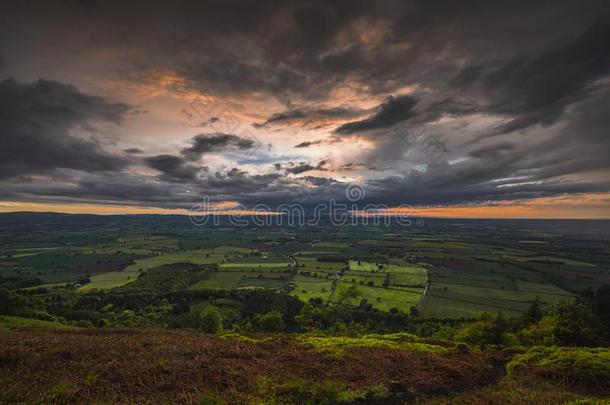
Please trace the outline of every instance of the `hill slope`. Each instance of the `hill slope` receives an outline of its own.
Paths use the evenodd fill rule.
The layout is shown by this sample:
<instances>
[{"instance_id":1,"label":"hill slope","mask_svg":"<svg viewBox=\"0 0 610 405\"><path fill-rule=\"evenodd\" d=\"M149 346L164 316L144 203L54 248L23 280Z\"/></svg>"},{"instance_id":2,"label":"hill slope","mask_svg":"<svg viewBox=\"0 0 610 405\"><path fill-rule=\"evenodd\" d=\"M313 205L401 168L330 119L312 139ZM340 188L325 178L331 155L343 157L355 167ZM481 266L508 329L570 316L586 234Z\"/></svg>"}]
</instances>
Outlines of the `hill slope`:
<instances>
[{"instance_id":1,"label":"hill slope","mask_svg":"<svg viewBox=\"0 0 610 405\"><path fill-rule=\"evenodd\" d=\"M234 403L380 403L394 404L411 402L450 403L544 403L548 400L560 403L584 396L555 386L530 386L518 380L503 377L507 355L496 351L473 351L448 343L423 341L409 334L371 335L359 338L344 338L279 335L243 336L229 334L222 336L177 332L161 332L145 330L77 329L63 330L29 326L0 332L0 403L192 403L211 404Z\"/></svg>"}]
</instances>

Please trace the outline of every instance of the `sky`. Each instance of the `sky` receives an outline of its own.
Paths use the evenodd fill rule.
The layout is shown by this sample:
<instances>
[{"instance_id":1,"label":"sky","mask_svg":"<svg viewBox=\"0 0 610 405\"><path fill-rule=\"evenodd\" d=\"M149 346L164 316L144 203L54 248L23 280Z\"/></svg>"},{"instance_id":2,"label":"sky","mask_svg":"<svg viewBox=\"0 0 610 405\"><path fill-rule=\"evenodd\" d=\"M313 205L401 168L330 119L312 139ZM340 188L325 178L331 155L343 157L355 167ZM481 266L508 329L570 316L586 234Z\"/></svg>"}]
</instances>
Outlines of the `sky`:
<instances>
[{"instance_id":1,"label":"sky","mask_svg":"<svg viewBox=\"0 0 610 405\"><path fill-rule=\"evenodd\" d=\"M221 210L299 203L309 208L333 200L354 202L348 190L358 188L357 204L386 205L390 210L408 206L416 215L460 217L567 218L610 218L610 2L605 0L569 1L413 1L266 1L128 2L74 1L4 2L0 5L0 211L45 211L103 213L181 213L207 198Z\"/></svg>"}]
</instances>

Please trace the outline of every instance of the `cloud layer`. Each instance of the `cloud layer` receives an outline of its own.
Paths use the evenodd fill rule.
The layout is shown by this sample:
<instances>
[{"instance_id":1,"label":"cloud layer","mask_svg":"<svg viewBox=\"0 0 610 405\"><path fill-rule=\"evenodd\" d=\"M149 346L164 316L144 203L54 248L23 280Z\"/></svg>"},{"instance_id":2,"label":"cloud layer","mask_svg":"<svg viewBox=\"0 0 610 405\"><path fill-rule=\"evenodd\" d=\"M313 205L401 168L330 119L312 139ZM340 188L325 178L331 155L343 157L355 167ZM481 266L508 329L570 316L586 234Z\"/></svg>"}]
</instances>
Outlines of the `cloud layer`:
<instances>
[{"instance_id":1,"label":"cloud layer","mask_svg":"<svg viewBox=\"0 0 610 405\"><path fill-rule=\"evenodd\" d=\"M479 205L610 192L610 122L606 107L610 102L610 4L604 0L578 1L365 1L247 1L239 2L201 1L176 4L146 2L146 18L142 17L143 4L42 2L36 7L15 4L4 7L0 35L0 198L11 201L56 201L185 207L204 197L274 204L296 200L310 203L343 197L346 185L354 181L366 187L366 202L421 205Z\"/></svg>"}]
</instances>

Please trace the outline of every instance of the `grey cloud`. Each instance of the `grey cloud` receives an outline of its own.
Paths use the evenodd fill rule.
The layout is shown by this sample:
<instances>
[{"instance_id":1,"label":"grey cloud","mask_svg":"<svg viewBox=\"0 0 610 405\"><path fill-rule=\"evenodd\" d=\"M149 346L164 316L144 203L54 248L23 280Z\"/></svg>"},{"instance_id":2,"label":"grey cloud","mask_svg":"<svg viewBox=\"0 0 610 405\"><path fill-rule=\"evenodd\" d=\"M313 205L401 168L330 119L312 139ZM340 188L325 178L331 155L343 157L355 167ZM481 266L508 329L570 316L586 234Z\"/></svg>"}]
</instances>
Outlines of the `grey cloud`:
<instances>
[{"instance_id":1,"label":"grey cloud","mask_svg":"<svg viewBox=\"0 0 610 405\"><path fill-rule=\"evenodd\" d=\"M468 156L480 158L495 159L504 153L509 152L515 149L515 147L512 143L504 142L495 144L481 147L477 149L470 152Z\"/></svg>"},{"instance_id":2,"label":"grey cloud","mask_svg":"<svg viewBox=\"0 0 610 405\"><path fill-rule=\"evenodd\" d=\"M366 164L362 163L355 163L351 162L340 166L340 168L338 169L345 171L357 170L364 169L375 170L375 168L367 166Z\"/></svg>"},{"instance_id":3,"label":"grey cloud","mask_svg":"<svg viewBox=\"0 0 610 405\"><path fill-rule=\"evenodd\" d=\"M239 150L245 150L255 148L255 143L253 139L242 138L232 134L216 133L210 134L200 134L193 137L191 142L192 144L190 147L182 149L181 154L190 160L198 160L203 154L223 151L225 148L233 147Z\"/></svg>"},{"instance_id":4,"label":"grey cloud","mask_svg":"<svg viewBox=\"0 0 610 405\"><path fill-rule=\"evenodd\" d=\"M0 151L0 176L5 178L20 175L36 173L44 173L60 168L79 170L90 172L101 171L117 171L125 167L128 163L125 159L104 150L97 142L77 137L76 132L95 133L96 122L107 122L119 124L132 109L124 103L113 103L101 97L84 94L73 86L42 79L32 83L21 83L11 79L5 79L0 84L0 133L2 144Z\"/></svg>"},{"instance_id":5,"label":"grey cloud","mask_svg":"<svg viewBox=\"0 0 610 405\"><path fill-rule=\"evenodd\" d=\"M135 147L130 148L124 149L124 152L128 154L136 155L138 154L142 154L145 152L140 149Z\"/></svg>"},{"instance_id":6,"label":"grey cloud","mask_svg":"<svg viewBox=\"0 0 610 405\"><path fill-rule=\"evenodd\" d=\"M365 111L358 109L346 107L336 107L332 108L311 108L293 109L271 115L265 122L253 125L257 128L262 128L271 125L278 125L286 123L298 122L302 122L305 124L314 121L336 118L350 118L362 115Z\"/></svg>"},{"instance_id":7,"label":"grey cloud","mask_svg":"<svg viewBox=\"0 0 610 405\"><path fill-rule=\"evenodd\" d=\"M168 181L191 181L195 180L200 168L187 164L181 157L165 154L163 155L158 155L144 158L144 162L150 167L162 173L161 178Z\"/></svg>"},{"instance_id":8,"label":"grey cloud","mask_svg":"<svg viewBox=\"0 0 610 405\"><path fill-rule=\"evenodd\" d=\"M309 141L305 141L298 144L293 147L295 148L307 148L313 145L318 145L324 142L322 141L324 140L317 139L319 140Z\"/></svg>"},{"instance_id":9,"label":"grey cloud","mask_svg":"<svg viewBox=\"0 0 610 405\"><path fill-rule=\"evenodd\" d=\"M359 132L390 127L402 121L409 119L415 115L414 108L418 101L416 98L408 95L401 95L396 97L392 96L388 97L378 108L378 112L363 120L346 123L336 128L335 132L339 134L351 134Z\"/></svg>"},{"instance_id":10,"label":"grey cloud","mask_svg":"<svg viewBox=\"0 0 610 405\"><path fill-rule=\"evenodd\" d=\"M594 82L610 73L610 14L599 18L579 35L562 42L562 44L533 57L517 57L497 66L492 65L487 67L480 65L468 66L454 78L453 83L460 88L467 88L480 86L489 103L489 111L509 117L508 122L499 127L494 134L503 134L523 129L536 124L549 125L557 121L563 114L566 107L589 96L595 89Z\"/></svg>"},{"instance_id":11,"label":"grey cloud","mask_svg":"<svg viewBox=\"0 0 610 405\"><path fill-rule=\"evenodd\" d=\"M342 142L342 141L339 137L335 136L334 136L327 139L318 139L311 141L305 141L298 144L293 147L296 148L307 148L311 146L327 144L333 144Z\"/></svg>"},{"instance_id":12,"label":"grey cloud","mask_svg":"<svg viewBox=\"0 0 610 405\"><path fill-rule=\"evenodd\" d=\"M296 163L294 162L290 162L284 166L277 164L275 166L278 170L283 167L286 173L295 174L300 174L309 171L317 170L322 171L328 170L325 167L328 162L324 160L321 160L315 165L305 162L300 162Z\"/></svg>"}]
</instances>

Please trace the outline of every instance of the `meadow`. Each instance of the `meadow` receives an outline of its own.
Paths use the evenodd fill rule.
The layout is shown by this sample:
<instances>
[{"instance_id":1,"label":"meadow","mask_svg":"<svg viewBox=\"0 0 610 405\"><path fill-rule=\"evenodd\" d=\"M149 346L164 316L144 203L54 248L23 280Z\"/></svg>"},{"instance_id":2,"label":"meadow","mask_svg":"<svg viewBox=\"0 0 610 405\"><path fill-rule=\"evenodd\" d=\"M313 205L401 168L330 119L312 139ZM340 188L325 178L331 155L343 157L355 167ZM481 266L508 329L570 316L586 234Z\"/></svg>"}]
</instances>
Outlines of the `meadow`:
<instances>
[{"instance_id":1,"label":"meadow","mask_svg":"<svg viewBox=\"0 0 610 405\"><path fill-rule=\"evenodd\" d=\"M584 290L610 282L607 244L588 240L597 250L587 250L580 234L575 233L572 240L563 232L533 230L537 243L522 243L534 240L527 232L508 226L502 231L494 230L501 238L489 238L485 227L470 222L467 230L441 222L424 229L415 229L356 226L350 230L322 225L309 229L292 227L240 228L238 232L230 226L196 228L176 218L159 217L147 222L140 219L99 222L76 221L73 225L49 226L48 233L37 229L26 237L22 232L11 236L9 226L0 253L0 276L8 284L31 290L36 288L73 290L83 294L103 290L108 291L132 284L152 269L176 270L180 265L215 266L213 271L208 269L185 288L192 290L220 290L263 289L287 293L306 302L315 298L329 304L342 300L341 291L351 286L349 302L357 305L361 300L382 311L398 310L430 318L471 318L486 312L502 312L511 316L518 316L537 299L547 308ZM49 216L48 221L62 221Z\"/></svg>"}]
</instances>

